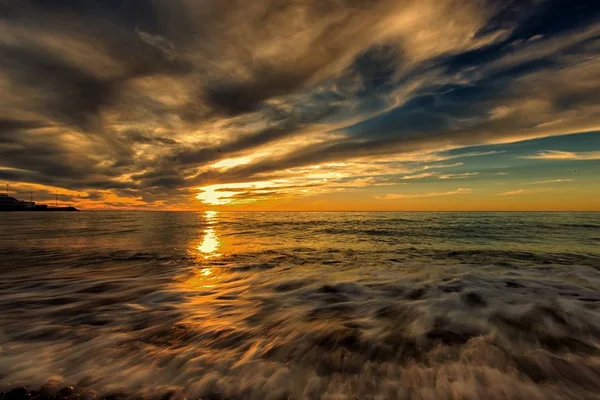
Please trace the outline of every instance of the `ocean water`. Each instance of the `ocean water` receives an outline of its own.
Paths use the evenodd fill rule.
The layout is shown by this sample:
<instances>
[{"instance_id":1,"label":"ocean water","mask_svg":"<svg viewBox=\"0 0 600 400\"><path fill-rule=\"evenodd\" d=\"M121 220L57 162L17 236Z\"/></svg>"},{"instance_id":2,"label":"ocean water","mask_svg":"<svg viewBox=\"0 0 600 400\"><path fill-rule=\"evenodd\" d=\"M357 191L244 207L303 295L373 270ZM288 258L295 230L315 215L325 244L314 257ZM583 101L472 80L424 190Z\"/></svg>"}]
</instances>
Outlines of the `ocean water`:
<instances>
[{"instance_id":1,"label":"ocean water","mask_svg":"<svg viewBox=\"0 0 600 400\"><path fill-rule=\"evenodd\" d=\"M40 386L51 379L102 394L118 392L123 396L205 399L600 399L600 213L256 213L83 212L77 213L0 213L0 388Z\"/></svg>"}]
</instances>

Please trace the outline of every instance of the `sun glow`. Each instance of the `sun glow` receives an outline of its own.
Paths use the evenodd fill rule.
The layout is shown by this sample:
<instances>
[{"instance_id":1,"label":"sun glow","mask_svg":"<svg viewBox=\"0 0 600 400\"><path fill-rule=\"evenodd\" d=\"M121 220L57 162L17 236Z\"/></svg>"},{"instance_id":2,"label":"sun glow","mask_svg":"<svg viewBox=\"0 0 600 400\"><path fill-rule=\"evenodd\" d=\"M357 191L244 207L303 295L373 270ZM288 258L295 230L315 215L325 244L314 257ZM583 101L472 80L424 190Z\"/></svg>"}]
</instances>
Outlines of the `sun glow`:
<instances>
[{"instance_id":1,"label":"sun glow","mask_svg":"<svg viewBox=\"0 0 600 400\"><path fill-rule=\"evenodd\" d=\"M275 182L267 181L262 182L235 183L227 184L220 184L198 188L202 191L196 196L196 199L201 200L204 204L211 205L225 205L237 202L233 197L244 195L251 189L262 189L272 187L276 185Z\"/></svg>"},{"instance_id":2,"label":"sun glow","mask_svg":"<svg viewBox=\"0 0 600 400\"><path fill-rule=\"evenodd\" d=\"M248 157L231 158L222 160L212 165L212 167L219 169L226 170L237 166L244 165L250 163L253 159L252 157L246 156Z\"/></svg>"},{"instance_id":3,"label":"sun glow","mask_svg":"<svg viewBox=\"0 0 600 400\"><path fill-rule=\"evenodd\" d=\"M202 192L197 195L196 198L204 203L208 205L223 205L228 204L232 202L231 198L239 192L227 191L220 191L212 187L205 187L207 188L202 188Z\"/></svg>"}]
</instances>

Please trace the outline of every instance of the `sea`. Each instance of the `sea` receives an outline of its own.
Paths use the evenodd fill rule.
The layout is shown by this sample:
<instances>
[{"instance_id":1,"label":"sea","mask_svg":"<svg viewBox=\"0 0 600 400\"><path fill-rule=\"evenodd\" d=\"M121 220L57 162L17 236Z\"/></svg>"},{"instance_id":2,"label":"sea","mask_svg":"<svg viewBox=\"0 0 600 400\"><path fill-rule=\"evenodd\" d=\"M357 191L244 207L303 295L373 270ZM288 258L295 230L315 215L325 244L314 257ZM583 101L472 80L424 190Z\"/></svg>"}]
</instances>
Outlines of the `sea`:
<instances>
[{"instance_id":1,"label":"sea","mask_svg":"<svg viewBox=\"0 0 600 400\"><path fill-rule=\"evenodd\" d=\"M0 213L0 391L23 386L31 390L46 384L75 386L78 398L143 399L513 399L600 399L600 213L414 213L156 212L88 212L63 213Z\"/></svg>"}]
</instances>

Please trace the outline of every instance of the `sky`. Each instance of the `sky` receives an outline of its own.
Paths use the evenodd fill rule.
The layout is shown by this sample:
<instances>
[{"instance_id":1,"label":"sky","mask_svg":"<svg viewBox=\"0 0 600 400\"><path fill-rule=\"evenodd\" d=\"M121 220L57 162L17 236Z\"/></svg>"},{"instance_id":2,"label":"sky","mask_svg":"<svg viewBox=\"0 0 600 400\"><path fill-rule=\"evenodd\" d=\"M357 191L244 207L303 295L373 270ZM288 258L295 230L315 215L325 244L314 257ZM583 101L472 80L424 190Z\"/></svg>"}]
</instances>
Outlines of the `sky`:
<instances>
[{"instance_id":1,"label":"sky","mask_svg":"<svg viewBox=\"0 0 600 400\"><path fill-rule=\"evenodd\" d=\"M15 0L0 0L0 182L9 185L9 193L19 198L50 202L57 193L61 203L87 209L194 210L418 211L457 210L600 210L600 2L577 0Z\"/></svg>"}]
</instances>

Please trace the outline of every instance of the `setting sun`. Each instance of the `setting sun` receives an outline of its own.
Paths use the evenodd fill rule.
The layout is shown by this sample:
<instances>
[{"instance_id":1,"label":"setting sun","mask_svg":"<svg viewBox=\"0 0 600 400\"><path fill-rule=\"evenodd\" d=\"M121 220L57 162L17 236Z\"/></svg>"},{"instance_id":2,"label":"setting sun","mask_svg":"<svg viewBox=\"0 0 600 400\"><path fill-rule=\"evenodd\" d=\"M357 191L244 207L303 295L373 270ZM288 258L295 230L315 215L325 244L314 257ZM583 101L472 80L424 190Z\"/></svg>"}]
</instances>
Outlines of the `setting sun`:
<instances>
[{"instance_id":1,"label":"setting sun","mask_svg":"<svg viewBox=\"0 0 600 400\"><path fill-rule=\"evenodd\" d=\"M225 205L235 203L245 203L257 201L251 198L243 198L244 195L253 193L256 190L261 190L276 186L276 182L252 182L248 183L238 183L214 185L199 188L200 191L195 198L207 205Z\"/></svg>"}]
</instances>

